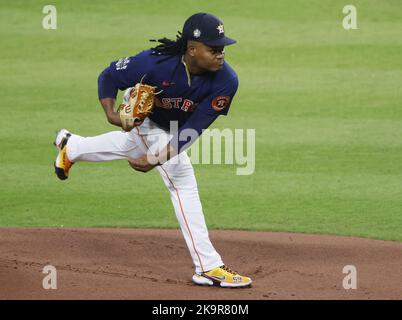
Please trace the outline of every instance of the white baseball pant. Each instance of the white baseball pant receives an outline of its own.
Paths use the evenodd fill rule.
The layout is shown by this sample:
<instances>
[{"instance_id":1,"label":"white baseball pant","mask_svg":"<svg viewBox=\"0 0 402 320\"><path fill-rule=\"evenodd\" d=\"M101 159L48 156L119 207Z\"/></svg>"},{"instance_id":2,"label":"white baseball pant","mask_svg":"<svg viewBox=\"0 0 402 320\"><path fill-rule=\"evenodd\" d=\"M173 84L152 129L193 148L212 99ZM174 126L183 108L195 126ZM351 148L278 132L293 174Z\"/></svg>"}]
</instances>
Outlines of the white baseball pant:
<instances>
[{"instance_id":1,"label":"white baseball pant","mask_svg":"<svg viewBox=\"0 0 402 320\"><path fill-rule=\"evenodd\" d=\"M189 250L197 273L208 271L223 264L221 257L211 243L205 221L193 167L187 153L184 151L157 168L170 193L171 198L180 227ZM67 155L70 161L75 162L86 161L93 162L134 159L146 154L149 149L154 154L164 148L171 139L171 135L147 117L141 125L128 132L115 131L92 137L84 137L72 134L67 145Z\"/></svg>"}]
</instances>

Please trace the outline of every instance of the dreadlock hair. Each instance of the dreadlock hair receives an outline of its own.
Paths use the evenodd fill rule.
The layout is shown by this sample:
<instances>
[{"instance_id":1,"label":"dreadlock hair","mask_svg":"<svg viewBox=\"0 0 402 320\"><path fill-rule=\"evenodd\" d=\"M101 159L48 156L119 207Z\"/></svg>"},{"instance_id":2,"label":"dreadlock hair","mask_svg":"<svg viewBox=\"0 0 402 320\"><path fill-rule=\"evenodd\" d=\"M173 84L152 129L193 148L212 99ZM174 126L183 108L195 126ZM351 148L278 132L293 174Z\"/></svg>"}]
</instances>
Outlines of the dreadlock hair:
<instances>
[{"instance_id":1,"label":"dreadlock hair","mask_svg":"<svg viewBox=\"0 0 402 320\"><path fill-rule=\"evenodd\" d=\"M151 48L153 56L154 55L165 55L169 56L178 55L184 54L186 50L187 40L183 37L181 32L179 30L176 36L176 40L172 40L165 37L161 39L155 40L156 39L152 39L149 41L160 43L160 44L153 48Z\"/></svg>"}]
</instances>

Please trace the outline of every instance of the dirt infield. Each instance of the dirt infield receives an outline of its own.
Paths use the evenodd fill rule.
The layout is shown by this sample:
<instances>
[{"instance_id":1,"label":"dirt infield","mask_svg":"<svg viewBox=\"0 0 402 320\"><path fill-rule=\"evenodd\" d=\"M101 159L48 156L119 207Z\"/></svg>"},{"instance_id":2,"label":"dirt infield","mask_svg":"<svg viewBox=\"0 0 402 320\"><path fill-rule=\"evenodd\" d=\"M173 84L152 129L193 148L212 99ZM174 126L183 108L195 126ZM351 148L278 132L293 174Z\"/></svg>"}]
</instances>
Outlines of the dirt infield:
<instances>
[{"instance_id":1,"label":"dirt infield","mask_svg":"<svg viewBox=\"0 0 402 320\"><path fill-rule=\"evenodd\" d=\"M211 231L210 236L215 246L229 266L253 278L253 287L245 289L225 289L213 287L200 287L192 284L191 278L193 271L192 262L179 230L139 229L0 229L0 299L167 299L219 299L402 299L402 243L353 238L298 234L236 231ZM57 270L57 290L45 290L42 286L43 279L46 275L41 272L46 265L54 265ZM345 276L342 272L345 265L354 265L357 270L357 289L345 290L342 284Z\"/></svg>"}]
</instances>

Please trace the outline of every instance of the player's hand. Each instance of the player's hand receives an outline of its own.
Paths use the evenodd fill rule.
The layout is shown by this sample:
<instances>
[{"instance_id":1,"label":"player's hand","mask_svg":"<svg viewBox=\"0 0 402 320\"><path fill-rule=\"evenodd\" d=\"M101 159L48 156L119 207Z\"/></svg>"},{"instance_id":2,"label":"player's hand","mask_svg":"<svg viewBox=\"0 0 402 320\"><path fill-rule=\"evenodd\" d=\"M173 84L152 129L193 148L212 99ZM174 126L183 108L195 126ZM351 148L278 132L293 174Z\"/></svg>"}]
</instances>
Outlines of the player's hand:
<instances>
[{"instance_id":1,"label":"player's hand","mask_svg":"<svg viewBox=\"0 0 402 320\"><path fill-rule=\"evenodd\" d=\"M145 155L136 159L130 159L128 160L129 164L134 170L143 172L147 172L151 170L158 165L159 165L158 160L155 156L151 155Z\"/></svg>"}]
</instances>

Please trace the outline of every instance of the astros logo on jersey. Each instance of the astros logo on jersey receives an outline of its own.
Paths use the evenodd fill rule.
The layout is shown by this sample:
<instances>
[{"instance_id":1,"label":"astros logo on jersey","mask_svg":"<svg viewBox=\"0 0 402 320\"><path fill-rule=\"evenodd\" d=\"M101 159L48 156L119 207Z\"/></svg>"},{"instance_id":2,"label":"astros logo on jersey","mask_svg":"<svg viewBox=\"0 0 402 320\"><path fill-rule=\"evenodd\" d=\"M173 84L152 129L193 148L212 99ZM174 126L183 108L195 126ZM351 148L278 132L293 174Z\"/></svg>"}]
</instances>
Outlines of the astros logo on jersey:
<instances>
[{"instance_id":1,"label":"astros logo on jersey","mask_svg":"<svg viewBox=\"0 0 402 320\"><path fill-rule=\"evenodd\" d=\"M212 102L212 106L215 111L221 111L226 107L228 106L230 101L230 97L228 96L219 96L215 98L214 98Z\"/></svg>"}]
</instances>

